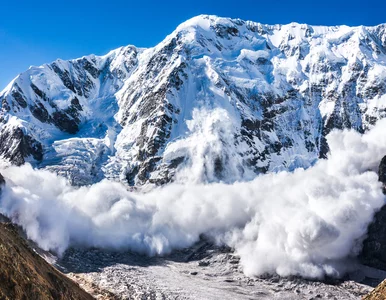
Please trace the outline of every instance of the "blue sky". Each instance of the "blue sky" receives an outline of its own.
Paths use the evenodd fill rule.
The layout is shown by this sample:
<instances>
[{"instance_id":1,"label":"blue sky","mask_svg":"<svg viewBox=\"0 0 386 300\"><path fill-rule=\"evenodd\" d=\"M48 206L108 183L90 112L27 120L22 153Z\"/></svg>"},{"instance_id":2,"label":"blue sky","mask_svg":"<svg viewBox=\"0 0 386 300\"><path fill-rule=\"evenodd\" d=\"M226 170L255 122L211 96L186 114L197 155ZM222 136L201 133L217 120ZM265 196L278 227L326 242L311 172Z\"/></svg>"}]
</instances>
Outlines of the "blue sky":
<instances>
[{"instance_id":1,"label":"blue sky","mask_svg":"<svg viewBox=\"0 0 386 300\"><path fill-rule=\"evenodd\" d=\"M142 47L154 46L182 22L196 15L203 14L213 14L226 17L235 17L270 24L284 24L292 22L306 23L314 25L374 25L386 22L386 0L334 0L315 1L293 0L289 1L273 0L258 1L248 0L224 0L220 1L202 0L189 1L175 0L143 0L135 1L113 0L104 1L94 0L58 0L52 1L3 0L0 6L2 13L0 19L0 91L12 78L32 65L39 65L59 58L66 59L74 58L89 54L103 54L119 46L131 44Z\"/></svg>"}]
</instances>

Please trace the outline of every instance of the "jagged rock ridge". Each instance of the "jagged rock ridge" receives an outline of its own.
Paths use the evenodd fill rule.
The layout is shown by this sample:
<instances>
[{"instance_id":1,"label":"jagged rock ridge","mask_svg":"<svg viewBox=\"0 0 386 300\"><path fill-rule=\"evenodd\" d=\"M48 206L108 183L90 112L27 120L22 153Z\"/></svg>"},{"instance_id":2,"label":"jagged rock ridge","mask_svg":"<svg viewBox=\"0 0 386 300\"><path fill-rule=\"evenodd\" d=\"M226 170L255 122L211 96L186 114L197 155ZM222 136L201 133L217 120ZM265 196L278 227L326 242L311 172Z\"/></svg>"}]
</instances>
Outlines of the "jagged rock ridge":
<instances>
[{"instance_id":1,"label":"jagged rock ridge","mask_svg":"<svg viewBox=\"0 0 386 300\"><path fill-rule=\"evenodd\" d=\"M106 177L133 185L141 185L146 183L163 184L173 179L177 170L189 165L194 171L183 180L230 182L253 177L256 173L311 166L319 157L324 157L328 151L324 136L334 128L352 128L361 132L366 130L386 114L386 25L351 27L344 26L324 27L292 23L287 25L265 25L254 22L203 15L194 18L182 24L154 48L140 49L132 46L122 47L103 56L92 55L69 61L58 60L40 67L32 67L14 79L0 95L0 156L16 164L22 164L27 161L69 177L74 184L88 184Z\"/></svg>"}]
</instances>

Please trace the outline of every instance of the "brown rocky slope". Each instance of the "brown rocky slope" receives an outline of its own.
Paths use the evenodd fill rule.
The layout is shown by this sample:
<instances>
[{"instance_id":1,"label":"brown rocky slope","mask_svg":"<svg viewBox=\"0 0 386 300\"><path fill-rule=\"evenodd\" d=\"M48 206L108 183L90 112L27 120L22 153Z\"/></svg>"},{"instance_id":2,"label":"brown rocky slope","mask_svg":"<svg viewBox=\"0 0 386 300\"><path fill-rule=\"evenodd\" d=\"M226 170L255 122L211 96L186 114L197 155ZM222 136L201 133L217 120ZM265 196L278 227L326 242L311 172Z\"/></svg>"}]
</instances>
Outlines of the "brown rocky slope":
<instances>
[{"instance_id":1,"label":"brown rocky slope","mask_svg":"<svg viewBox=\"0 0 386 300\"><path fill-rule=\"evenodd\" d=\"M377 286L373 291L366 296L361 299L364 300L386 300L386 280L385 280Z\"/></svg>"},{"instance_id":2,"label":"brown rocky slope","mask_svg":"<svg viewBox=\"0 0 386 300\"><path fill-rule=\"evenodd\" d=\"M26 299L47 300L45 299L65 300L70 299L83 300L94 299L75 283L57 270L31 249L26 240L21 237L17 228L10 223L4 222L6 219L0 215L0 300L11 300ZM1 192L1 186L6 182L0 173L0 194Z\"/></svg>"},{"instance_id":3,"label":"brown rocky slope","mask_svg":"<svg viewBox=\"0 0 386 300\"><path fill-rule=\"evenodd\" d=\"M13 225L9 223L0 223L0 300L10 299L14 300L19 299L75 299L84 300L93 298L83 290L75 283L55 269L29 247L28 243L19 235L17 228Z\"/></svg>"}]
</instances>

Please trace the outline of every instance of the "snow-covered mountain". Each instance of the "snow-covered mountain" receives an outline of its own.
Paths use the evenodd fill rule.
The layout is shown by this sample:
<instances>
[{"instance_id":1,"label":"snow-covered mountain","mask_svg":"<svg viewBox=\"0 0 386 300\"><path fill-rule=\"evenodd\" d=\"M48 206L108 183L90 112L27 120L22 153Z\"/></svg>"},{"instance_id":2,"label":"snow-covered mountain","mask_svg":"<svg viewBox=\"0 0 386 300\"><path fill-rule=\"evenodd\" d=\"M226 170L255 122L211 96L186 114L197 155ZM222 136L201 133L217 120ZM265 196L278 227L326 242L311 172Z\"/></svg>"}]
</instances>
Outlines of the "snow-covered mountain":
<instances>
[{"instance_id":1,"label":"snow-covered mountain","mask_svg":"<svg viewBox=\"0 0 386 300\"><path fill-rule=\"evenodd\" d=\"M361 132L365 131L386 115L386 24L370 27L349 27L345 26L325 27L293 23L286 25L265 25L253 22L202 15L186 21L154 48L145 49L128 46L114 50L104 56L92 55L69 61L60 60L38 67L33 67L16 77L0 94L0 155L15 164L22 164L27 161L38 167L49 169L66 176L76 185L89 184L105 177L132 185L154 184L160 185L173 179L210 182L215 181L231 182L254 177L257 173L310 166L320 157L324 157L328 151L324 136L334 128L352 128Z\"/></svg>"}]
</instances>

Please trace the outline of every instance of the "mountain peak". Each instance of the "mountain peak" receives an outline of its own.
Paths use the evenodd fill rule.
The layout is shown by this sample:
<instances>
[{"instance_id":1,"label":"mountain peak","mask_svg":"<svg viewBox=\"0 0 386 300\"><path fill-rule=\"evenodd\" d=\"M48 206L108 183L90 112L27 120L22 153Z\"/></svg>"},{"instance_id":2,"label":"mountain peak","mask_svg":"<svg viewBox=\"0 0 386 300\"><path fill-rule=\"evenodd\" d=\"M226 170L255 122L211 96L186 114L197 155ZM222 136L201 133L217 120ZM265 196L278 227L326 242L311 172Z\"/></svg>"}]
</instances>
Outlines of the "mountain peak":
<instances>
[{"instance_id":1,"label":"mountain peak","mask_svg":"<svg viewBox=\"0 0 386 300\"><path fill-rule=\"evenodd\" d=\"M191 18L182 23L177 27L177 31L178 31L191 28L200 28L204 30L208 31L213 24L228 24L228 25L232 23L232 19L228 18L219 17L214 15L207 15L203 14Z\"/></svg>"},{"instance_id":2,"label":"mountain peak","mask_svg":"<svg viewBox=\"0 0 386 300\"><path fill-rule=\"evenodd\" d=\"M327 27L293 23L285 25L265 25L253 22L207 15L200 15L184 22L170 35L154 48L144 49L128 46L116 49L103 56L92 55L68 61L61 60L28 70L16 78L0 95L0 156L18 164L28 161L39 167L48 169L69 177L76 185L88 184L106 177L133 185L149 183L162 184L176 179L176 172L186 180L219 181L246 180L253 174L269 171L291 170L297 167L308 167L328 151L324 137L334 128L351 128L363 132L385 116L384 98L386 94L386 36L384 26L367 27L357 34L359 29L345 26ZM194 162L202 162L191 174L180 171ZM194 155L202 155L197 161ZM210 147L208 141L217 147ZM73 168L75 162L79 167Z\"/></svg>"}]
</instances>

